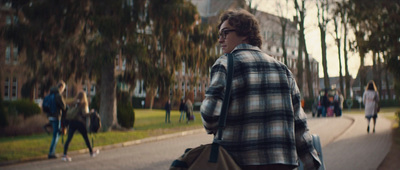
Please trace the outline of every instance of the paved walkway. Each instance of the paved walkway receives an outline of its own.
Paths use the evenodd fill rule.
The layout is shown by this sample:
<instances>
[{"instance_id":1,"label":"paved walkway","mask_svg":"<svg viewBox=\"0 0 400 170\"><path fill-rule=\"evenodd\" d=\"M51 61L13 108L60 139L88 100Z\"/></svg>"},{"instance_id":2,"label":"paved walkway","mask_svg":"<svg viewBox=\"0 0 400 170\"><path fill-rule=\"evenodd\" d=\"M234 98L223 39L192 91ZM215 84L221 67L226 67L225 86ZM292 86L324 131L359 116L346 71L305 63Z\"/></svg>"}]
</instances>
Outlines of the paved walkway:
<instances>
[{"instance_id":1,"label":"paved walkway","mask_svg":"<svg viewBox=\"0 0 400 170\"><path fill-rule=\"evenodd\" d=\"M363 115L345 115L355 120L354 122L343 134L327 145L323 147L323 151L326 169L331 170L359 170L376 170L389 151L392 142L391 138L392 122L385 118L383 114L379 114L377 121L376 129L376 133L367 133L367 122ZM334 131L336 129L334 126L330 128ZM372 120L371 122L371 129L372 127Z\"/></svg>"},{"instance_id":2,"label":"paved walkway","mask_svg":"<svg viewBox=\"0 0 400 170\"><path fill-rule=\"evenodd\" d=\"M167 135L113 145L107 146L101 148L102 152L98 157L91 159L87 153L83 154L74 154L72 162L66 163L59 160L47 160L36 161L0 167L0 169L41 169L64 169L68 170L73 169L141 169L145 170L156 169L167 169L173 160L183 153L184 148L197 146L202 143L207 143L211 142L211 136L205 134L204 129ZM392 123L381 114L377 121L376 133L366 133L366 121L363 115L347 115L337 118L315 118L309 117L308 123L311 133L319 134L322 144L326 170L356 170L360 169L365 170L372 169L376 169L385 157L389 150L391 145L391 130Z\"/></svg>"}]
</instances>

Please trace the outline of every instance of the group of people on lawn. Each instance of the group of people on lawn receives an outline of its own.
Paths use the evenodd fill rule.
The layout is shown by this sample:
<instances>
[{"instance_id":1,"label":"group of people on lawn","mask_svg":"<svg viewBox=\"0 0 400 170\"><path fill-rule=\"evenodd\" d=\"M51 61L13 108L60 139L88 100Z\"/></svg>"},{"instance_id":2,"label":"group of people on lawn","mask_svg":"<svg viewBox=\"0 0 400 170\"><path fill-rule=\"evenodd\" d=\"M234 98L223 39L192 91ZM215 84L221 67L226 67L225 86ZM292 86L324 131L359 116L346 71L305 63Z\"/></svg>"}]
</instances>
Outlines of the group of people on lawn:
<instances>
[{"instance_id":1,"label":"group of people on lawn","mask_svg":"<svg viewBox=\"0 0 400 170\"><path fill-rule=\"evenodd\" d=\"M181 114L180 115L179 122L186 120L186 123L187 123L192 120L194 120L193 110L193 106L191 101L192 100L188 99L186 101L183 99L181 99L181 104L180 102L179 110ZM165 119L165 123L169 123L171 122L170 120L171 102L169 99L165 105L166 114ZM186 119L185 118L186 115Z\"/></svg>"}]
</instances>

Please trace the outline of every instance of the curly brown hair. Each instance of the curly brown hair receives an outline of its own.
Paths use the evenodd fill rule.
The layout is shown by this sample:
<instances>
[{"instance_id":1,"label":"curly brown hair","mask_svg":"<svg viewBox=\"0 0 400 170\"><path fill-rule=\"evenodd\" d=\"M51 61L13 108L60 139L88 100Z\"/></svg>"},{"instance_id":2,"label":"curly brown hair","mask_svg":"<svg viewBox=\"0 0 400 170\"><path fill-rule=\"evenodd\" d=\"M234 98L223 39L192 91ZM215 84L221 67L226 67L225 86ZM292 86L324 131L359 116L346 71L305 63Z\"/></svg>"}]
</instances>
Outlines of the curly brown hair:
<instances>
[{"instance_id":1,"label":"curly brown hair","mask_svg":"<svg viewBox=\"0 0 400 170\"><path fill-rule=\"evenodd\" d=\"M217 28L220 29L222 23L228 20L229 25L233 26L236 30L237 35L241 36L245 36L249 37L247 39L249 44L261 48L262 42L259 26L258 22L254 15L253 15L247 11L242 9L238 9L240 10L229 10L223 13L220 17L220 22Z\"/></svg>"}]
</instances>

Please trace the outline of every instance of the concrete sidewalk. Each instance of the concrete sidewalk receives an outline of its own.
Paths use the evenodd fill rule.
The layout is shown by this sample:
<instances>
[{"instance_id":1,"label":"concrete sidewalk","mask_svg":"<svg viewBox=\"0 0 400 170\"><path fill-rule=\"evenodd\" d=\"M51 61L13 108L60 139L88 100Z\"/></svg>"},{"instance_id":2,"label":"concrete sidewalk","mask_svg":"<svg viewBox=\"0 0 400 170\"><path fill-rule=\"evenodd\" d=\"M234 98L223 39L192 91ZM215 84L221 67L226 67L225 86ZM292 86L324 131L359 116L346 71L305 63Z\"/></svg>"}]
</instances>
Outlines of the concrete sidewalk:
<instances>
[{"instance_id":1,"label":"concrete sidewalk","mask_svg":"<svg viewBox=\"0 0 400 170\"><path fill-rule=\"evenodd\" d=\"M323 151L326 169L331 169L350 170L361 169L366 170L371 169L377 169L389 151L392 143L391 135L392 129L392 122L384 117L384 114L379 114L376 127L376 132L372 134L372 119L370 126L371 128L370 133L367 133L367 122L364 115L355 114L353 115L344 115L354 119L354 121L350 127L341 135L330 143L323 147ZM336 127L330 127L334 130Z\"/></svg>"}]
</instances>

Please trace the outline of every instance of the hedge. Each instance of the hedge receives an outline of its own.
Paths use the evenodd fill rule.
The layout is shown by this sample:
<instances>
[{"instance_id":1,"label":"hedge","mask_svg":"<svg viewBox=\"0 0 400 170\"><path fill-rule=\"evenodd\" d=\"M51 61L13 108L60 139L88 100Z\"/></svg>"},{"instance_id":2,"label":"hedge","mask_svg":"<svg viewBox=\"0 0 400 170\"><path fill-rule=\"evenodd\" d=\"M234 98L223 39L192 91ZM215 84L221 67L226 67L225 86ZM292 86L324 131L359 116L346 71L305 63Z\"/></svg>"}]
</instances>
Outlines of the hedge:
<instances>
[{"instance_id":1,"label":"hedge","mask_svg":"<svg viewBox=\"0 0 400 170\"><path fill-rule=\"evenodd\" d=\"M35 103L27 99L18 99L20 100L10 101L4 101L3 103L6 109L6 114L9 116L16 116L20 114L22 114L24 117L25 118L41 113L41 108Z\"/></svg>"}]
</instances>

